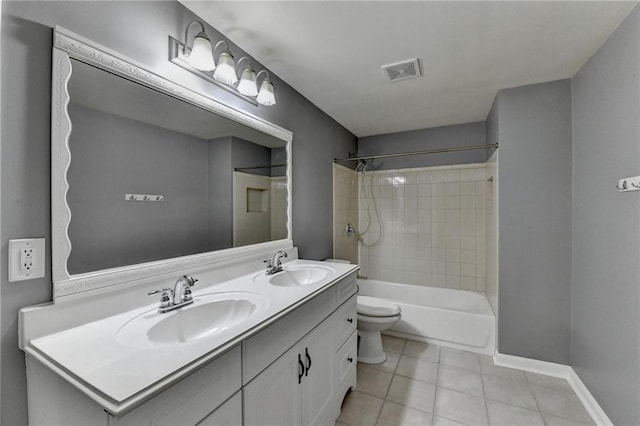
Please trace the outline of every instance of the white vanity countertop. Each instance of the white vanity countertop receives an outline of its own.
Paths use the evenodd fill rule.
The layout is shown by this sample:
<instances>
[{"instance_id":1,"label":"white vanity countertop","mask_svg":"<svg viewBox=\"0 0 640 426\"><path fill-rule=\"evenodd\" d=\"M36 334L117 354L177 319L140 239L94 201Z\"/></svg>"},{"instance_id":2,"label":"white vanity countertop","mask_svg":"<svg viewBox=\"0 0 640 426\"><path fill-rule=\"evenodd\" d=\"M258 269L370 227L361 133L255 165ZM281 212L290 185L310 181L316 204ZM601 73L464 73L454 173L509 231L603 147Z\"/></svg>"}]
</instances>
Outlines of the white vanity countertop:
<instances>
[{"instance_id":1,"label":"white vanity countertop","mask_svg":"<svg viewBox=\"0 0 640 426\"><path fill-rule=\"evenodd\" d=\"M244 339L266 327L287 313L329 287L339 279L356 270L357 265L295 260L284 264L285 269L303 265L329 267L335 271L316 283L303 286L281 287L267 283L264 277L264 270L208 287L201 281L194 289L194 307L203 295L217 293L249 292L262 296L264 303L240 326L190 342L175 344L158 344L147 341L131 344L116 337L121 328L130 321L146 313L151 314L157 310L159 298L147 306L32 340L24 347L26 351L62 374L114 414L125 411L130 406L137 405L141 394L157 392L204 363L226 351ZM174 315L177 311L158 315Z\"/></svg>"}]
</instances>

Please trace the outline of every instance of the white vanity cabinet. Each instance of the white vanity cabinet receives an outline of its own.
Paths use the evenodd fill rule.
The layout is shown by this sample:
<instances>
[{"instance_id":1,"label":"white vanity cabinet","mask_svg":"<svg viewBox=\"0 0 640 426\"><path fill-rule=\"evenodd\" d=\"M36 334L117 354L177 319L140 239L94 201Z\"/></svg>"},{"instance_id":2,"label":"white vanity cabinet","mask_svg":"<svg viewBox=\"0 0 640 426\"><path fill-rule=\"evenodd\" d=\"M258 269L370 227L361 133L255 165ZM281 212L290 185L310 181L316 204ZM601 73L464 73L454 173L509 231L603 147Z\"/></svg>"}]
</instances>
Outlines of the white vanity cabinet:
<instances>
[{"instance_id":1,"label":"white vanity cabinet","mask_svg":"<svg viewBox=\"0 0 640 426\"><path fill-rule=\"evenodd\" d=\"M245 426L275 425L311 425L332 424L335 420L331 402L335 397L334 362L330 321L324 321L297 344L282 355L279 359L260 374L244 388L245 404Z\"/></svg>"},{"instance_id":2,"label":"white vanity cabinet","mask_svg":"<svg viewBox=\"0 0 640 426\"><path fill-rule=\"evenodd\" d=\"M192 426L203 424L238 425L242 424L241 393L241 375L240 346L217 358L130 411L116 417L108 413L103 408L51 370L27 356L29 411L29 421L31 425L98 426Z\"/></svg>"},{"instance_id":3,"label":"white vanity cabinet","mask_svg":"<svg viewBox=\"0 0 640 426\"><path fill-rule=\"evenodd\" d=\"M142 391L117 400L105 401L91 387L91 382L84 382L61 369L36 350L37 344L27 349L27 373L30 425L169 426L228 425L333 425L339 414L340 406L347 389L355 387L356 270L333 282L298 306L279 311L277 320L258 325L244 336L237 336L234 345L220 355L206 355L210 360L197 360L180 368L189 369L189 374L165 377ZM167 360L160 355L151 358L130 371L138 378L150 373L154 365ZM108 381L128 380L123 376L109 376L109 365L105 364L97 374ZM274 300L290 295L290 289L273 294Z\"/></svg>"},{"instance_id":4,"label":"white vanity cabinet","mask_svg":"<svg viewBox=\"0 0 640 426\"><path fill-rule=\"evenodd\" d=\"M166 390L123 416L110 418L110 426L136 426L147 425L152 426L199 425L206 420L211 424L230 424L240 425L242 421L241 407L234 403L233 397L226 403L222 403L233 395L240 396L241 379L240 346L216 359Z\"/></svg>"},{"instance_id":5,"label":"white vanity cabinet","mask_svg":"<svg viewBox=\"0 0 640 426\"><path fill-rule=\"evenodd\" d=\"M334 344L336 351L335 359L336 359L335 373L336 377L336 392L342 395L346 393L349 388L355 387L356 379L357 347L357 333L356 329L357 315L357 305L356 296L354 295L339 308L333 316L334 320L335 339Z\"/></svg>"},{"instance_id":6,"label":"white vanity cabinet","mask_svg":"<svg viewBox=\"0 0 640 426\"><path fill-rule=\"evenodd\" d=\"M276 425L333 425L339 413L341 402L348 388L355 387L356 374L355 341L356 332L355 273L336 284L334 288L326 292L244 343L243 351L245 379L244 394L245 426ZM293 340L295 344L274 361L273 353L279 354ZM251 376L269 361L273 363L256 376ZM318 317L325 318L318 324ZM290 330L297 330L297 335Z\"/></svg>"}]
</instances>

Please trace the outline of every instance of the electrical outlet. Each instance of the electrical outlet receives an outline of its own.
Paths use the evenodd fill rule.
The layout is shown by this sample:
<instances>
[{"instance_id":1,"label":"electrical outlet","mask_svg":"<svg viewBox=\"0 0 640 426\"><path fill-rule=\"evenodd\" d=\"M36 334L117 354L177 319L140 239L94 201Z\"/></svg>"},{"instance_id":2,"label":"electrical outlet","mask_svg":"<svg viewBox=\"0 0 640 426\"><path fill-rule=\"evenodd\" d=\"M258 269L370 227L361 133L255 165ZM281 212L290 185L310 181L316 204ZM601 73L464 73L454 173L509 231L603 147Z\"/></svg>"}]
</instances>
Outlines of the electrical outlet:
<instances>
[{"instance_id":1,"label":"electrical outlet","mask_svg":"<svg viewBox=\"0 0 640 426\"><path fill-rule=\"evenodd\" d=\"M26 273L30 272L33 267L33 249L34 248L30 247L20 249L20 271Z\"/></svg>"},{"instance_id":2,"label":"electrical outlet","mask_svg":"<svg viewBox=\"0 0 640 426\"><path fill-rule=\"evenodd\" d=\"M21 239L9 240L9 260L8 265L10 282L25 280L44 277L45 253L45 238L36 238L34 239Z\"/></svg>"}]
</instances>

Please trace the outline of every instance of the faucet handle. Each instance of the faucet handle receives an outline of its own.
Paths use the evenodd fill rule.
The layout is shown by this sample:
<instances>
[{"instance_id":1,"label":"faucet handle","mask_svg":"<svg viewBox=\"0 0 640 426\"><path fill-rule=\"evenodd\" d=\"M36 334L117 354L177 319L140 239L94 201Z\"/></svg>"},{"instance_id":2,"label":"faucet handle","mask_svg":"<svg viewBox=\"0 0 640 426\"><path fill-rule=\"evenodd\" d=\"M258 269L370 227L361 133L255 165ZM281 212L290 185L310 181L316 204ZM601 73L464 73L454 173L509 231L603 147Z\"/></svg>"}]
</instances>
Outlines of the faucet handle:
<instances>
[{"instance_id":1,"label":"faucet handle","mask_svg":"<svg viewBox=\"0 0 640 426\"><path fill-rule=\"evenodd\" d=\"M262 263L266 263L267 264L267 268L271 268L273 267L272 262L272 260L270 259L266 259L262 261L264 262Z\"/></svg>"},{"instance_id":2,"label":"faucet handle","mask_svg":"<svg viewBox=\"0 0 640 426\"><path fill-rule=\"evenodd\" d=\"M192 300L193 299L192 292L190 288L190 286L186 286L184 290L183 298L183 302L187 302Z\"/></svg>"},{"instance_id":3,"label":"faucet handle","mask_svg":"<svg viewBox=\"0 0 640 426\"><path fill-rule=\"evenodd\" d=\"M160 309L165 308L171 306L171 299L168 294L170 291L173 295L173 289L169 288L162 288L164 289L155 290L148 293L148 295L154 295L158 293L162 293L159 307Z\"/></svg>"},{"instance_id":4,"label":"faucet handle","mask_svg":"<svg viewBox=\"0 0 640 426\"><path fill-rule=\"evenodd\" d=\"M173 289L169 288L162 288L164 289L160 289L149 292L148 295L155 295L155 294L163 292L164 293L173 291Z\"/></svg>"}]
</instances>

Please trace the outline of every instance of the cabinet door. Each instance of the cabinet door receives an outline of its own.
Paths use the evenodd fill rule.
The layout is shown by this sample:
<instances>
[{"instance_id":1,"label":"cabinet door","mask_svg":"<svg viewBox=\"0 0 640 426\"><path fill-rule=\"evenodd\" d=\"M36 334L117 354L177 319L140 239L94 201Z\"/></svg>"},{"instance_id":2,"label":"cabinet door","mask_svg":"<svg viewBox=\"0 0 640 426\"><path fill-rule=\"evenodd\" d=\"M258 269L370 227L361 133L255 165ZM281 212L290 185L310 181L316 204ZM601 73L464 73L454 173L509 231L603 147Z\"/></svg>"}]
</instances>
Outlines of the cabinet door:
<instances>
[{"instance_id":1,"label":"cabinet door","mask_svg":"<svg viewBox=\"0 0 640 426\"><path fill-rule=\"evenodd\" d=\"M335 293L333 289L329 289L287 315L256 335L251 337L245 341L243 349L243 383L246 384L288 349L292 347L308 333L312 331L333 309L335 302Z\"/></svg>"},{"instance_id":2,"label":"cabinet door","mask_svg":"<svg viewBox=\"0 0 640 426\"><path fill-rule=\"evenodd\" d=\"M332 402L335 397L335 379L334 366L335 352L330 325L333 321L325 321L311 333L296 347L302 354L305 365L305 375L302 379L302 425L322 425L329 424L333 425L335 421Z\"/></svg>"},{"instance_id":3,"label":"cabinet door","mask_svg":"<svg viewBox=\"0 0 640 426\"><path fill-rule=\"evenodd\" d=\"M288 351L273 364L252 380L244 389L244 398L245 426L266 426L301 425L301 390L304 377L300 377L302 373L304 362L298 350L298 346Z\"/></svg>"},{"instance_id":4,"label":"cabinet door","mask_svg":"<svg viewBox=\"0 0 640 426\"><path fill-rule=\"evenodd\" d=\"M240 391L200 422L196 426L242 426L242 397Z\"/></svg>"}]
</instances>

